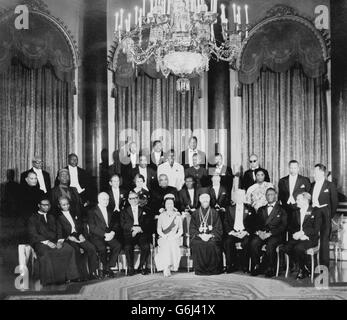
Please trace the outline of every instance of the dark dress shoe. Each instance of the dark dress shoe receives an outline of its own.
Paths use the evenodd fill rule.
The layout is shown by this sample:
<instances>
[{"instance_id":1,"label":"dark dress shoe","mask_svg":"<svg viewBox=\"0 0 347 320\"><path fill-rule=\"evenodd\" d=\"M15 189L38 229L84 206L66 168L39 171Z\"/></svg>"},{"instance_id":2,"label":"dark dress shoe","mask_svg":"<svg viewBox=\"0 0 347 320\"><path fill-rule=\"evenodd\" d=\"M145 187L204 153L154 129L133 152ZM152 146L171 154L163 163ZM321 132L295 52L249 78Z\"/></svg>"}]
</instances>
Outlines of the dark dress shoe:
<instances>
[{"instance_id":1,"label":"dark dress shoe","mask_svg":"<svg viewBox=\"0 0 347 320\"><path fill-rule=\"evenodd\" d=\"M93 273L89 275L89 280L97 280L100 278L94 273Z\"/></svg>"},{"instance_id":2,"label":"dark dress shoe","mask_svg":"<svg viewBox=\"0 0 347 320\"><path fill-rule=\"evenodd\" d=\"M127 272L127 276L133 276L135 273L134 269L129 269Z\"/></svg>"},{"instance_id":3,"label":"dark dress shoe","mask_svg":"<svg viewBox=\"0 0 347 320\"><path fill-rule=\"evenodd\" d=\"M141 274L144 275L148 275L148 271L147 268L142 268L141 270Z\"/></svg>"},{"instance_id":4,"label":"dark dress shoe","mask_svg":"<svg viewBox=\"0 0 347 320\"><path fill-rule=\"evenodd\" d=\"M268 268L265 273L265 277L270 278L275 276L275 273L273 269L272 268Z\"/></svg>"},{"instance_id":5,"label":"dark dress shoe","mask_svg":"<svg viewBox=\"0 0 347 320\"><path fill-rule=\"evenodd\" d=\"M230 274L231 273L238 271L238 268L235 266L230 266L232 267L228 267L226 270L226 273Z\"/></svg>"},{"instance_id":6,"label":"dark dress shoe","mask_svg":"<svg viewBox=\"0 0 347 320\"><path fill-rule=\"evenodd\" d=\"M262 272L260 265L256 265L252 271L251 272L251 276L257 276L261 274Z\"/></svg>"},{"instance_id":7,"label":"dark dress shoe","mask_svg":"<svg viewBox=\"0 0 347 320\"><path fill-rule=\"evenodd\" d=\"M300 269L296 277L297 280L301 280L309 276L309 272L308 271L304 269Z\"/></svg>"},{"instance_id":8,"label":"dark dress shoe","mask_svg":"<svg viewBox=\"0 0 347 320\"><path fill-rule=\"evenodd\" d=\"M113 271L112 270L108 270L107 273L107 277L110 278L114 278L115 276Z\"/></svg>"}]
</instances>

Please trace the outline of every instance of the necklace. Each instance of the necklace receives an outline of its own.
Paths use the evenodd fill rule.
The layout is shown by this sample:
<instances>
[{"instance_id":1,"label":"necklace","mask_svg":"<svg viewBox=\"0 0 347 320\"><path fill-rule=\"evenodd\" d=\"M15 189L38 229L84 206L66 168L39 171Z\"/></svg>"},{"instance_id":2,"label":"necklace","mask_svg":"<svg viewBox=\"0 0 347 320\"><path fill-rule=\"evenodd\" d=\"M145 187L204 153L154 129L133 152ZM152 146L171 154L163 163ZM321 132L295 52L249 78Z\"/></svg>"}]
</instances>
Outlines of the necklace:
<instances>
[{"instance_id":1,"label":"necklace","mask_svg":"<svg viewBox=\"0 0 347 320\"><path fill-rule=\"evenodd\" d=\"M210 207L208 210L205 216L203 215L202 210L200 207L199 213L200 223L199 232L204 233L206 233L208 229L210 232L212 229L213 220L213 216L211 216L211 225L209 225L207 226L208 219L210 215Z\"/></svg>"}]
</instances>

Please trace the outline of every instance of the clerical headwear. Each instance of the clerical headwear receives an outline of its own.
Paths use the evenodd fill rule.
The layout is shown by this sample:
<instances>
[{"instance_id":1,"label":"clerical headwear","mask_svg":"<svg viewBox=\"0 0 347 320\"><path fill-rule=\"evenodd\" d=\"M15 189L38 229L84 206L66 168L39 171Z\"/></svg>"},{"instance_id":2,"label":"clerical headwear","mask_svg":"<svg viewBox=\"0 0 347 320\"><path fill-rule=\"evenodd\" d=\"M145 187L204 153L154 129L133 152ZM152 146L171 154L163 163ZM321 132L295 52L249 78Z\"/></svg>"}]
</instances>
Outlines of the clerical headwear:
<instances>
[{"instance_id":1,"label":"clerical headwear","mask_svg":"<svg viewBox=\"0 0 347 320\"><path fill-rule=\"evenodd\" d=\"M171 199L175 200L175 196L173 194L169 193L164 196L164 201L169 198L170 199Z\"/></svg>"},{"instance_id":2,"label":"clerical headwear","mask_svg":"<svg viewBox=\"0 0 347 320\"><path fill-rule=\"evenodd\" d=\"M210 195L207 193L202 193L199 197L199 201L201 202L205 200L205 201L208 200L209 202L210 198Z\"/></svg>"}]
</instances>

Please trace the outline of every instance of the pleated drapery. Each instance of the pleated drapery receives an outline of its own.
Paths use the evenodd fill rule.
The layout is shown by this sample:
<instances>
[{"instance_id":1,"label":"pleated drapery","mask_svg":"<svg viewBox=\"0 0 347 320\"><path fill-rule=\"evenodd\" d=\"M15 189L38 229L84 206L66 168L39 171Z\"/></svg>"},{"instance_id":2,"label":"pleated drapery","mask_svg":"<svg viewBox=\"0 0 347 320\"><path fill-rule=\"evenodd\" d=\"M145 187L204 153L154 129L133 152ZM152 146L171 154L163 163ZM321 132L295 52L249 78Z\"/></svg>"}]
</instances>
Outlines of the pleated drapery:
<instances>
[{"instance_id":1,"label":"pleated drapery","mask_svg":"<svg viewBox=\"0 0 347 320\"><path fill-rule=\"evenodd\" d=\"M198 86L191 86L190 91L183 95L176 91L176 77L170 76L166 79L152 79L146 75L142 75L137 77L133 84L127 88L116 86L115 91L115 121L116 135L115 139L116 143L115 149L120 151L126 142L135 141L140 149L145 152L150 152L153 140L159 139L163 141L163 146L165 151L174 148L178 157L180 152L187 147L190 132L202 127L199 105L199 90Z\"/></svg>"},{"instance_id":2,"label":"pleated drapery","mask_svg":"<svg viewBox=\"0 0 347 320\"><path fill-rule=\"evenodd\" d=\"M315 164L320 162L327 165L328 157L327 111L326 96L323 77L315 79L306 77L301 68L292 68L286 72L277 73L267 70L261 72L261 76L255 83L243 86L242 99L242 161L243 171L249 168L248 158L250 154L255 153L259 156L260 165L269 171L271 181L277 185L279 178L288 174L288 162L292 159L298 160L301 165L303 174L312 178L312 169Z\"/></svg>"},{"instance_id":3,"label":"pleated drapery","mask_svg":"<svg viewBox=\"0 0 347 320\"><path fill-rule=\"evenodd\" d=\"M33 156L41 156L44 162L44 168L51 174L52 182L58 169L66 164L67 155L73 150L74 133L73 128L73 89L72 84L58 79L50 67L46 66L36 69L28 69L18 62L11 65L6 72L0 75L0 115L1 119L0 136L0 153L1 182L6 182L6 173L9 169L15 171L15 178L18 182L20 173L30 168Z\"/></svg>"}]
</instances>

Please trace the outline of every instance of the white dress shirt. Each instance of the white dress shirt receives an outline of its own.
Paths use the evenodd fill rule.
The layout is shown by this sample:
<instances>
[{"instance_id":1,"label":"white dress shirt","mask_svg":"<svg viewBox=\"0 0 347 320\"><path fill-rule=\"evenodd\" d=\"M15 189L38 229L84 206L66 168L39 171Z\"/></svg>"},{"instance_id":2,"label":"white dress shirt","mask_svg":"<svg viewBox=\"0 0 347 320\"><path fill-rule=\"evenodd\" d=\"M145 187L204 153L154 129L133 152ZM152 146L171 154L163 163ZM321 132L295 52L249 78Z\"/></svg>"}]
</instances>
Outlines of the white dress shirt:
<instances>
[{"instance_id":1,"label":"white dress shirt","mask_svg":"<svg viewBox=\"0 0 347 320\"><path fill-rule=\"evenodd\" d=\"M147 168L143 168L139 166L139 174L141 174L144 178L145 179L144 182L146 186L147 184Z\"/></svg>"},{"instance_id":2,"label":"white dress shirt","mask_svg":"<svg viewBox=\"0 0 347 320\"><path fill-rule=\"evenodd\" d=\"M188 190L188 192L192 205L194 202L194 188L190 189L186 189Z\"/></svg>"},{"instance_id":3,"label":"white dress shirt","mask_svg":"<svg viewBox=\"0 0 347 320\"><path fill-rule=\"evenodd\" d=\"M47 193L47 189L45 185L44 177L43 176L42 169L38 169L34 167L32 168L35 173L36 173L38 180L39 185L41 190L45 193Z\"/></svg>"},{"instance_id":4,"label":"white dress shirt","mask_svg":"<svg viewBox=\"0 0 347 320\"><path fill-rule=\"evenodd\" d=\"M217 164L215 171L216 174L220 175L223 167L223 165L219 166Z\"/></svg>"},{"instance_id":5,"label":"white dress shirt","mask_svg":"<svg viewBox=\"0 0 347 320\"><path fill-rule=\"evenodd\" d=\"M216 198L218 198L220 187L220 185L213 185L213 188L215 192Z\"/></svg>"},{"instance_id":6,"label":"white dress shirt","mask_svg":"<svg viewBox=\"0 0 347 320\"><path fill-rule=\"evenodd\" d=\"M115 206L114 211L119 211L119 203L120 193L120 189L118 188L113 188L112 186L112 191L114 198L115 202Z\"/></svg>"},{"instance_id":7,"label":"white dress shirt","mask_svg":"<svg viewBox=\"0 0 347 320\"><path fill-rule=\"evenodd\" d=\"M161 156L161 152L154 152L154 156L156 165L159 165L160 160Z\"/></svg>"},{"instance_id":8,"label":"white dress shirt","mask_svg":"<svg viewBox=\"0 0 347 320\"><path fill-rule=\"evenodd\" d=\"M258 168L259 170L259 165L258 167L254 169L250 169L252 170L253 181L256 181L256 177L255 172Z\"/></svg>"},{"instance_id":9,"label":"white dress shirt","mask_svg":"<svg viewBox=\"0 0 347 320\"><path fill-rule=\"evenodd\" d=\"M312 195L312 206L315 207L320 207L319 200L318 200L320 192L322 188L324 181L324 179L322 179L317 181L316 180Z\"/></svg>"},{"instance_id":10,"label":"white dress shirt","mask_svg":"<svg viewBox=\"0 0 347 320\"><path fill-rule=\"evenodd\" d=\"M300 211L300 231L304 230L303 229L303 224L306 212L307 212L308 207L306 208L301 208Z\"/></svg>"},{"instance_id":11,"label":"white dress shirt","mask_svg":"<svg viewBox=\"0 0 347 320\"><path fill-rule=\"evenodd\" d=\"M267 209L268 217L270 215L275 205L275 203L271 203L273 204L268 204Z\"/></svg>"},{"instance_id":12,"label":"white dress shirt","mask_svg":"<svg viewBox=\"0 0 347 320\"><path fill-rule=\"evenodd\" d=\"M130 153L130 159L132 166L132 168L135 168L136 166L137 157L136 153Z\"/></svg>"},{"instance_id":13,"label":"white dress shirt","mask_svg":"<svg viewBox=\"0 0 347 320\"><path fill-rule=\"evenodd\" d=\"M234 230L236 231L240 231L244 230L243 217L244 209L244 205L242 204L236 204L235 217L234 226Z\"/></svg>"},{"instance_id":14,"label":"white dress shirt","mask_svg":"<svg viewBox=\"0 0 347 320\"><path fill-rule=\"evenodd\" d=\"M166 174L168 178L168 182L169 186L175 187L178 191L181 190L181 189L184 184L184 170L183 166L176 162L175 161L172 167L171 167L168 161L158 166L158 179L161 174Z\"/></svg>"},{"instance_id":15,"label":"white dress shirt","mask_svg":"<svg viewBox=\"0 0 347 320\"><path fill-rule=\"evenodd\" d=\"M70 176L70 187L75 187L80 195L85 189L82 189L79 183L78 176L78 171L77 166L75 167L73 167L69 165L68 168Z\"/></svg>"},{"instance_id":16,"label":"white dress shirt","mask_svg":"<svg viewBox=\"0 0 347 320\"><path fill-rule=\"evenodd\" d=\"M45 221L47 224L47 213L46 213L39 211L38 212L39 214L43 216L44 216Z\"/></svg>"},{"instance_id":17,"label":"white dress shirt","mask_svg":"<svg viewBox=\"0 0 347 320\"><path fill-rule=\"evenodd\" d=\"M98 206L100 209L102 213L104 219L107 226L107 227L109 226L108 221L108 217L107 208L105 207L103 207L99 205Z\"/></svg>"},{"instance_id":18,"label":"white dress shirt","mask_svg":"<svg viewBox=\"0 0 347 320\"><path fill-rule=\"evenodd\" d=\"M134 221L133 225L136 226L140 225L139 224L138 215L138 206L131 206L132 211L133 215Z\"/></svg>"},{"instance_id":19,"label":"white dress shirt","mask_svg":"<svg viewBox=\"0 0 347 320\"><path fill-rule=\"evenodd\" d=\"M193 165L193 160L192 158L194 154L198 154L198 150L196 149L194 150L189 148L188 151L188 155L189 167L192 167Z\"/></svg>"},{"instance_id":20,"label":"white dress shirt","mask_svg":"<svg viewBox=\"0 0 347 320\"><path fill-rule=\"evenodd\" d=\"M69 222L72 228L72 229L71 233L75 233L76 231L76 229L74 221L69 211L62 211L62 212L65 217Z\"/></svg>"},{"instance_id":21,"label":"white dress shirt","mask_svg":"<svg viewBox=\"0 0 347 320\"><path fill-rule=\"evenodd\" d=\"M296 203L295 200L293 196L294 189L297 181L298 175L292 176L294 175L289 175L289 197L287 203L288 204L294 204Z\"/></svg>"}]
</instances>

